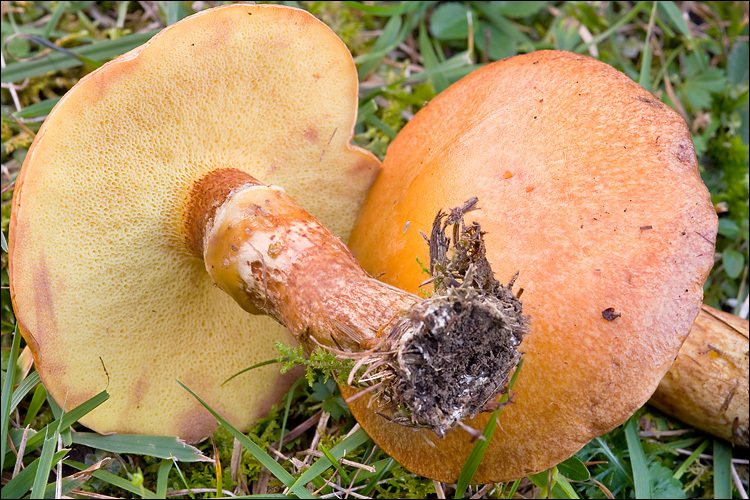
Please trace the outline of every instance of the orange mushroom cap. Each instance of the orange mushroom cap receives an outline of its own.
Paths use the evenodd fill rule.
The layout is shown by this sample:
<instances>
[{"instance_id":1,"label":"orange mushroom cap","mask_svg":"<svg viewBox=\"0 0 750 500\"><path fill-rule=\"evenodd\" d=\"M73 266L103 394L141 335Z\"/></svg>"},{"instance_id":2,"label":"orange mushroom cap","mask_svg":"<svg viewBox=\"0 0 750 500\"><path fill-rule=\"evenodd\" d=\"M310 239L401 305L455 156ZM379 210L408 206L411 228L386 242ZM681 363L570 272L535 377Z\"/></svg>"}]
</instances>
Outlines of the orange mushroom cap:
<instances>
[{"instance_id":1,"label":"orange mushroom cap","mask_svg":"<svg viewBox=\"0 0 750 500\"><path fill-rule=\"evenodd\" d=\"M381 173L370 192L349 245L368 273L414 293L425 278L415 258L427 263L428 251L419 230L427 232L437 211L477 196L480 209L468 214L485 232L487 254L499 282L508 282L517 271L525 313L530 316L530 331L519 347L525 359L509 405L503 409L496 432L473 480L478 483L511 480L547 469L573 454L590 440L621 424L650 397L673 361L699 309L705 279L713 263L717 220L707 189L701 180L688 128L678 114L620 72L592 58L567 52L542 51L498 61L475 71L430 101L403 129L389 147ZM367 396L349 403L353 414L377 444L409 470L440 481L455 483L473 445L470 434L456 428L442 440L424 429L405 428L389 422L369 408ZM465 424L481 430L490 418L486 412Z\"/></svg>"},{"instance_id":2,"label":"orange mushroom cap","mask_svg":"<svg viewBox=\"0 0 750 500\"><path fill-rule=\"evenodd\" d=\"M246 367L276 357L273 341L294 342L290 333L267 316L250 316L214 284L188 238L191 193L210 172L235 169L283 187L340 237L347 238L359 207L380 166L372 154L350 145L357 109L358 75L348 49L327 26L305 11L280 6L230 5L201 12L165 29L146 44L110 62L81 80L56 106L38 133L16 182L10 229L10 287L19 328L32 350L41 379L54 399L68 411L105 388L112 397L80 422L101 433L171 434L196 442L215 429L215 419L176 382L180 379L236 427L246 428L278 401L291 380L272 366L250 371L223 385L223 381Z\"/></svg>"}]
</instances>

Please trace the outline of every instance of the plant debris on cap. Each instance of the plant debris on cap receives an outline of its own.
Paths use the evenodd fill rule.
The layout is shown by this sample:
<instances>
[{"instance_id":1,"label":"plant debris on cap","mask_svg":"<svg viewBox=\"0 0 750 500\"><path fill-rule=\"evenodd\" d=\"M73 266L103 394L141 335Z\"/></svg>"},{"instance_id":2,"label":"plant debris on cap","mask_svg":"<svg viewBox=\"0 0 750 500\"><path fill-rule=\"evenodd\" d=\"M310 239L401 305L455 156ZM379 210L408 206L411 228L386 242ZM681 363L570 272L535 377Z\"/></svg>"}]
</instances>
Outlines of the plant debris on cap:
<instances>
[{"instance_id":1,"label":"plant debris on cap","mask_svg":"<svg viewBox=\"0 0 750 500\"><path fill-rule=\"evenodd\" d=\"M515 275L506 288L496 280L486 256L483 234L477 222L466 226L464 215L477 208L477 199L473 198L446 214L440 209L434 220L430 237L423 236L429 247L431 281L435 292L402 313L374 352L366 353L359 363L370 367L359 377L349 376L359 386L373 388L373 411L400 425L430 429L440 438L467 419L497 408L496 399L504 394L512 371L521 360L517 347L528 330L527 317L523 315L521 302L512 292ZM451 237L445 235L449 227L453 227Z\"/></svg>"}]
</instances>

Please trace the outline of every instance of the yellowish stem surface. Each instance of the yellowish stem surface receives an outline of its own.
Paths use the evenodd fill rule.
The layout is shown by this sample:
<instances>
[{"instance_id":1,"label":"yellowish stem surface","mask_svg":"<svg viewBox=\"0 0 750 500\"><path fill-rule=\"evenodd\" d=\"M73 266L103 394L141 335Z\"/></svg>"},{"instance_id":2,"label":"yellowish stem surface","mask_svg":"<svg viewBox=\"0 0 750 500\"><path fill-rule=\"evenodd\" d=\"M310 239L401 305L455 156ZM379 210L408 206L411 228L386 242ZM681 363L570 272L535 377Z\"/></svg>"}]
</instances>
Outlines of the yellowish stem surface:
<instances>
[{"instance_id":1,"label":"yellowish stem surface","mask_svg":"<svg viewBox=\"0 0 750 500\"><path fill-rule=\"evenodd\" d=\"M736 445L748 448L748 321L710 307L703 305L675 362L661 382L649 403L668 414L692 426L730 441Z\"/></svg>"},{"instance_id":2,"label":"yellowish stem surface","mask_svg":"<svg viewBox=\"0 0 750 500\"><path fill-rule=\"evenodd\" d=\"M310 347L317 344L338 349L361 350L387 325L402 312L420 300L417 296L400 290L370 277L358 264L344 243L302 208L281 188L256 184L238 185L208 219L203 242L204 260L208 272L215 282L235 299L241 307L252 313L266 313L286 326Z\"/></svg>"}]
</instances>

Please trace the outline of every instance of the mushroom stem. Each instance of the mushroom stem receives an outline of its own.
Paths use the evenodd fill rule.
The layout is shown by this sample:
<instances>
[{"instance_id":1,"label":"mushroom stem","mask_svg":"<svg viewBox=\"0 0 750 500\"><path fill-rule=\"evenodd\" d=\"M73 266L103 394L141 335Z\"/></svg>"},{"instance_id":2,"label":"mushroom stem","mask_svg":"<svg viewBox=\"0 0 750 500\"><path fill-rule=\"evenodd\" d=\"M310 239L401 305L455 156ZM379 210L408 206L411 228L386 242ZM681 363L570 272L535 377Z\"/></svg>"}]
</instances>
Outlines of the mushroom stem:
<instances>
[{"instance_id":1,"label":"mushroom stem","mask_svg":"<svg viewBox=\"0 0 750 500\"><path fill-rule=\"evenodd\" d=\"M319 345L346 350L360 350L402 311L420 301L418 297L371 278L359 265L343 242L297 204L282 188L246 181L230 193L209 222L204 238L204 259L209 276L247 311L254 314L267 314L283 324L309 346Z\"/></svg>"},{"instance_id":2,"label":"mushroom stem","mask_svg":"<svg viewBox=\"0 0 750 500\"><path fill-rule=\"evenodd\" d=\"M728 440L737 445L748 449L748 321L716 309L703 305L674 363L660 383L649 403L664 412L697 428Z\"/></svg>"},{"instance_id":3,"label":"mushroom stem","mask_svg":"<svg viewBox=\"0 0 750 500\"><path fill-rule=\"evenodd\" d=\"M309 352L319 345L342 357L358 358L365 375L354 378L360 387L379 385L377 395L387 416L402 424L429 428L441 436L464 419L494 408L497 397L504 392L511 372L521 358L517 348L527 328L518 297L495 280L484 253L483 239L477 223L466 228L462 215L475 208L476 198L449 214L439 213L429 240L436 293L425 300L370 277L359 265L343 242L301 207L281 188L265 185L241 171L227 170L204 177L194 188L188 208L188 245L201 253L211 279L249 313L270 315L294 333ZM453 229L453 244L445 233L450 225Z\"/></svg>"}]
</instances>

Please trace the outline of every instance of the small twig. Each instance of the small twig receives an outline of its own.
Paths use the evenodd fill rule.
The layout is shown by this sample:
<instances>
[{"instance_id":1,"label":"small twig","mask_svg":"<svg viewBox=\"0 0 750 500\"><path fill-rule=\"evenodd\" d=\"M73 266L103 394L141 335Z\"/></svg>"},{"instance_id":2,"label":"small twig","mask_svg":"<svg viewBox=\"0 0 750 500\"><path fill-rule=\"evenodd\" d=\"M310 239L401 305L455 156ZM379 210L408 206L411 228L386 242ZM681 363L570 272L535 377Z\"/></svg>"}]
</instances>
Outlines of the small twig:
<instances>
[{"instance_id":1,"label":"small twig","mask_svg":"<svg viewBox=\"0 0 750 500\"><path fill-rule=\"evenodd\" d=\"M593 478L590 478L590 482L591 481L600 488L605 495L608 499L614 500L614 496L608 488L603 484L597 480Z\"/></svg>"},{"instance_id":2,"label":"small twig","mask_svg":"<svg viewBox=\"0 0 750 500\"><path fill-rule=\"evenodd\" d=\"M470 499L477 499L482 498L482 496L486 494L489 490L495 486L494 483L490 483L485 485L475 493L475 494L470 497Z\"/></svg>"},{"instance_id":3,"label":"small twig","mask_svg":"<svg viewBox=\"0 0 750 500\"><path fill-rule=\"evenodd\" d=\"M335 483L331 483L330 486L335 491L319 497L322 498L341 498L340 493L347 493L355 498L364 499L368 499L372 497L362 495L346 489Z\"/></svg>"},{"instance_id":4,"label":"small twig","mask_svg":"<svg viewBox=\"0 0 750 500\"><path fill-rule=\"evenodd\" d=\"M75 495L80 496L97 499L108 500L113 499L111 500L116 500L121 497L115 497L101 494L97 493L89 492L77 489L73 489L70 493Z\"/></svg>"},{"instance_id":5,"label":"small twig","mask_svg":"<svg viewBox=\"0 0 750 500\"><path fill-rule=\"evenodd\" d=\"M316 431L308 451L316 451L322 435L323 435L327 426L328 421L330 417L330 413L323 411L322 410L320 419L317 426ZM305 457L303 464L309 464L311 458L311 454Z\"/></svg>"},{"instance_id":6,"label":"small twig","mask_svg":"<svg viewBox=\"0 0 750 500\"><path fill-rule=\"evenodd\" d=\"M384 382L383 382L370 386L356 393L345 400L347 404L359 398L364 395L374 391L384 386Z\"/></svg>"},{"instance_id":7,"label":"small twig","mask_svg":"<svg viewBox=\"0 0 750 500\"><path fill-rule=\"evenodd\" d=\"M411 58L411 60L417 63L422 63L423 61L422 55L414 48L410 46L406 43L403 42L398 45L398 48ZM419 70L422 70L421 66Z\"/></svg>"},{"instance_id":8,"label":"small twig","mask_svg":"<svg viewBox=\"0 0 750 500\"><path fill-rule=\"evenodd\" d=\"M742 499L748 499L748 494L745 490L734 463L731 463L731 472L733 480L735 484Z\"/></svg>"},{"instance_id":9,"label":"small twig","mask_svg":"<svg viewBox=\"0 0 750 500\"><path fill-rule=\"evenodd\" d=\"M102 13L97 6L95 2L89 5L88 10L92 18L102 26L106 28L112 28L116 27L116 21Z\"/></svg>"},{"instance_id":10,"label":"small twig","mask_svg":"<svg viewBox=\"0 0 750 500\"><path fill-rule=\"evenodd\" d=\"M18 460L19 455L23 458L23 455L19 454L19 451L16 448L14 444L12 439L9 438L8 441L8 446L9 444L11 450L17 457ZM11 421L11 424L13 424L16 422Z\"/></svg>"},{"instance_id":11,"label":"small twig","mask_svg":"<svg viewBox=\"0 0 750 500\"><path fill-rule=\"evenodd\" d=\"M239 491L248 496L250 492L245 475L242 471L241 467L242 463L242 457L244 448L238 439L235 438L234 440L230 465L231 477L232 481L238 482L235 492Z\"/></svg>"},{"instance_id":12,"label":"small twig","mask_svg":"<svg viewBox=\"0 0 750 500\"><path fill-rule=\"evenodd\" d=\"M345 498L349 497L354 487L357 477L359 474L361 469L358 468L351 480L351 481L347 489L347 494L346 492ZM372 450L366 459L365 458L365 463L371 459L375 452L378 448L377 446L373 446Z\"/></svg>"},{"instance_id":13,"label":"small twig","mask_svg":"<svg viewBox=\"0 0 750 500\"><path fill-rule=\"evenodd\" d=\"M14 104L16 111L20 111L22 108L16 90L16 86L13 84L3 84L2 86L8 89ZM0 50L0 67L4 69L6 67L6 63L4 57L4 53Z\"/></svg>"},{"instance_id":14,"label":"small twig","mask_svg":"<svg viewBox=\"0 0 750 500\"><path fill-rule=\"evenodd\" d=\"M216 488L197 488L188 490L189 489L176 490L166 493L165 497L172 497L186 495L192 492L193 494L198 493L216 493ZM234 497L234 493L228 490L223 489L222 492L225 496Z\"/></svg>"},{"instance_id":15,"label":"small twig","mask_svg":"<svg viewBox=\"0 0 750 500\"><path fill-rule=\"evenodd\" d=\"M642 437L653 437L670 436L674 436L689 433L695 431L692 429L677 429L675 430L661 431L655 430L657 431L642 431L638 434Z\"/></svg>"},{"instance_id":16,"label":"small twig","mask_svg":"<svg viewBox=\"0 0 750 500\"><path fill-rule=\"evenodd\" d=\"M25 122L18 118L13 114L9 115L19 127L27 134L32 138L32 141L36 136L36 134L23 123Z\"/></svg>"},{"instance_id":17,"label":"small twig","mask_svg":"<svg viewBox=\"0 0 750 500\"><path fill-rule=\"evenodd\" d=\"M346 435L345 438L347 438L351 436L360 430L361 428L359 424L360 423L358 423L354 425Z\"/></svg>"},{"instance_id":18,"label":"small twig","mask_svg":"<svg viewBox=\"0 0 750 500\"><path fill-rule=\"evenodd\" d=\"M750 464L750 459L732 458L730 463L742 465L746 465ZM676 448L674 451L679 454L687 455L691 455L693 452L689 450ZM698 458L706 460L712 460L714 459L713 455L705 454L700 454Z\"/></svg>"},{"instance_id":19,"label":"small twig","mask_svg":"<svg viewBox=\"0 0 750 500\"><path fill-rule=\"evenodd\" d=\"M145 1L140 1L139 3L143 9L146 17L151 19L155 22L161 27L165 27L164 23L159 14L158 9L155 2Z\"/></svg>"},{"instance_id":20,"label":"small twig","mask_svg":"<svg viewBox=\"0 0 750 500\"><path fill-rule=\"evenodd\" d=\"M670 80L669 69L666 65L664 54L659 43L654 40L653 47L658 56L661 64L664 68L663 80L666 93L674 104L675 110L682 116L686 123L690 123L688 114L680 101L676 96ZM654 85L658 85L658 82L654 82Z\"/></svg>"},{"instance_id":21,"label":"small twig","mask_svg":"<svg viewBox=\"0 0 750 500\"><path fill-rule=\"evenodd\" d=\"M271 475L269 471L265 468L261 470L261 471L257 480L253 482L252 494L260 496L268 494L268 485Z\"/></svg>"},{"instance_id":22,"label":"small twig","mask_svg":"<svg viewBox=\"0 0 750 500\"><path fill-rule=\"evenodd\" d=\"M444 491L442 483L436 480L433 480L433 484L436 492L437 498L442 500L447 498Z\"/></svg>"},{"instance_id":23,"label":"small twig","mask_svg":"<svg viewBox=\"0 0 750 500\"><path fill-rule=\"evenodd\" d=\"M28 432L31 427L27 425L24 430L22 438L20 443L16 462L14 468L13 473L11 477L13 478L17 476L23 468L23 458L25 453L25 449L27 442L28 436Z\"/></svg>"},{"instance_id":24,"label":"small twig","mask_svg":"<svg viewBox=\"0 0 750 500\"><path fill-rule=\"evenodd\" d=\"M301 435L312 427L317 424L322 415L322 410L321 410L300 424L291 431L285 435L282 444L276 443L277 448L281 449L283 446L292 441Z\"/></svg>"},{"instance_id":25,"label":"small twig","mask_svg":"<svg viewBox=\"0 0 750 500\"><path fill-rule=\"evenodd\" d=\"M595 461L587 461L583 462L586 467L589 467L595 465L605 465L609 463L609 461L605 460L599 460Z\"/></svg>"},{"instance_id":26,"label":"small twig","mask_svg":"<svg viewBox=\"0 0 750 500\"><path fill-rule=\"evenodd\" d=\"M60 460L57 465L55 487L55 498L62 498L62 487L63 473L62 469L63 465L63 460ZM58 434L57 452L63 450L63 444L62 435Z\"/></svg>"},{"instance_id":27,"label":"small twig","mask_svg":"<svg viewBox=\"0 0 750 500\"><path fill-rule=\"evenodd\" d=\"M335 470L333 474L329 477L321 487L313 492L313 496L317 495L330 484L333 488L335 485L335 483L332 483L333 479L338 476L338 470Z\"/></svg>"},{"instance_id":28,"label":"small twig","mask_svg":"<svg viewBox=\"0 0 750 500\"><path fill-rule=\"evenodd\" d=\"M375 467L357 462L342 458L338 461L341 463L347 465L370 472L377 472ZM315 450L306 450L298 453L304 455L310 455L319 458L325 456L322 452Z\"/></svg>"},{"instance_id":29,"label":"small twig","mask_svg":"<svg viewBox=\"0 0 750 500\"><path fill-rule=\"evenodd\" d=\"M269 445L267 448L275 455L285 461L289 461L290 457L285 456L285 455L275 448Z\"/></svg>"}]
</instances>

